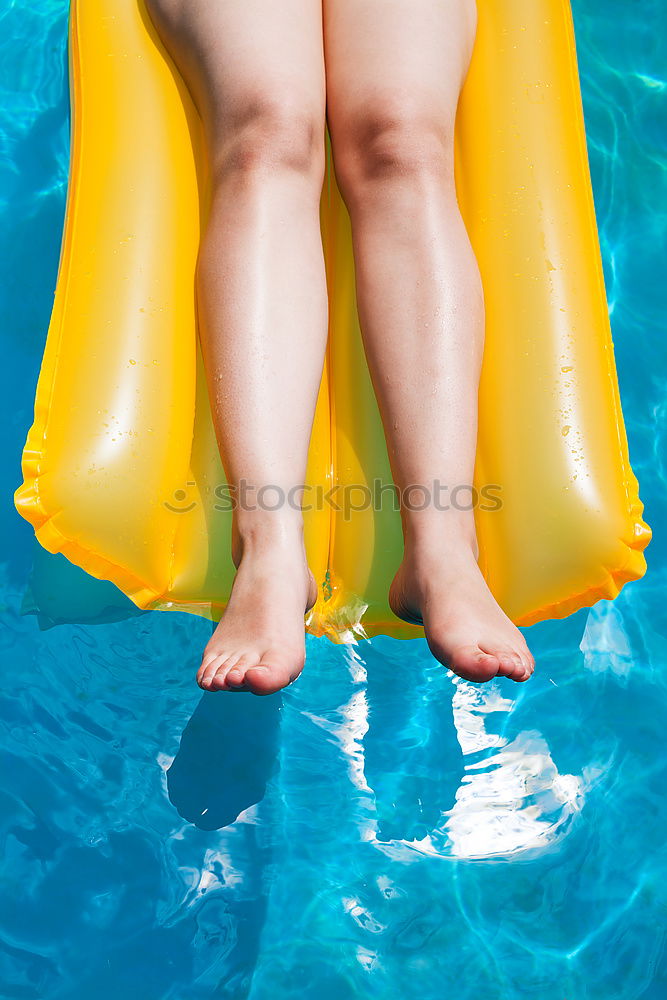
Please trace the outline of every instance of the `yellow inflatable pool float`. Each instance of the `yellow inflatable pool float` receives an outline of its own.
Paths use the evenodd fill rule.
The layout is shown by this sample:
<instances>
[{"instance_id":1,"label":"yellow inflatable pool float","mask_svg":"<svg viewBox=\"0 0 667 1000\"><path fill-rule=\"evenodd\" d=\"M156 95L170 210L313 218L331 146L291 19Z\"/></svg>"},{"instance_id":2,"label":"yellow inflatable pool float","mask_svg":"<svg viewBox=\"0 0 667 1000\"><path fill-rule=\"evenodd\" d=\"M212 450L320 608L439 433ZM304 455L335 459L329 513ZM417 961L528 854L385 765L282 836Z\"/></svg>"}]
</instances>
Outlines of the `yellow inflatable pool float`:
<instances>
[{"instance_id":1,"label":"yellow inflatable pool float","mask_svg":"<svg viewBox=\"0 0 667 1000\"><path fill-rule=\"evenodd\" d=\"M176 608L219 620L233 580L224 474L217 451L197 334L194 277L200 234L208 210L209 186L199 118L179 74L166 54L141 0L72 0L69 45L72 110L71 161L66 217L54 305L15 502L46 550L62 553L93 576L112 581L142 609ZM456 123L456 183L460 206L481 269L487 314L475 483L503 500L476 507L481 566L494 595L515 624L527 625L614 597L625 582L642 577L649 534L629 459L618 391L589 171L569 0L478 0L478 33ZM308 475L309 495L323 497L305 516L307 552L321 592L307 623L309 631L343 641L381 633L405 638L424 632L395 618L387 605L387 588L401 557L400 521L389 497L380 510L365 502L364 486L391 481L383 433L361 345L357 316L349 219L335 183L327 134L327 172L320 205L330 304L329 344L311 444Z\"/></svg>"}]
</instances>

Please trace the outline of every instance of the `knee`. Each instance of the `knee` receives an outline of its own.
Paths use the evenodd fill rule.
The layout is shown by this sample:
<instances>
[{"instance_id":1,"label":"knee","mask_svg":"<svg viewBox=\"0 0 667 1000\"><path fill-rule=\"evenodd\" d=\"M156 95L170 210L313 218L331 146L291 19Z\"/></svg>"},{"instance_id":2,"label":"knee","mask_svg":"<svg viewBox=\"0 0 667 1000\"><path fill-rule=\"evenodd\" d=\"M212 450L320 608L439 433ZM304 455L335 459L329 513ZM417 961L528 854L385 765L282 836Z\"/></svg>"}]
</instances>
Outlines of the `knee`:
<instances>
[{"instance_id":1,"label":"knee","mask_svg":"<svg viewBox=\"0 0 667 1000\"><path fill-rule=\"evenodd\" d=\"M264 171L271 172L282 169L298 172L311 178L322 187L325 164L325 136L324 115L311 110L302 102L259 95L238 102L234 108L225 110L224 123L213 143L214 147L211 156L214 175L219 179L231 173L246 175Z\"/></svg>"},{"instance_id":2,"label":"knee","mask_svg":"<svg viewBox=\"0 0 667 1000\"><path fill-rule=\"evenodd\" d=\"M436 118L424 111L423 106L402 97L387 99L337 119L330 116L329 125L334 167L339 188L346 201L353 199L357 190L367 192L368 185L400 178L425 179L433 178L441 182L453 181L454 171L453 142L453 124Z\"/></svg>"}]
</instances>

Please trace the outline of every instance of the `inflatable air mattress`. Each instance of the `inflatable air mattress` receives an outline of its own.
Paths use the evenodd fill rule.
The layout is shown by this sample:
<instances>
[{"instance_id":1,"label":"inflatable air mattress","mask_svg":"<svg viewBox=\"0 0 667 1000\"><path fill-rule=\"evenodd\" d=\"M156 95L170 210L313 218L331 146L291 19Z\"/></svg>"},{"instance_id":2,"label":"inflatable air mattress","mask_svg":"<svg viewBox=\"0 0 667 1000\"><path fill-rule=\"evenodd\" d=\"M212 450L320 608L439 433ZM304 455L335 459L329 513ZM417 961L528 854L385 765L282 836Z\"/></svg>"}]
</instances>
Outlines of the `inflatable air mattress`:
<instances>
[{"instance_id":1,"label":"inflatable air mattress","mask_svg":"<svg viewBox=\"0 0 667 1000\"><path fill-rule=\"evenodd\" d=\"M197 330L194 276L200 235L208 212L209 186L200 121L182 80L162 46L141 0L73 0L70 12L71 158L65 225L53 309L15 503L47 551L60 552L91 575L114 582L140 609L179 609L219 620L234 578L229 546L231 513L223 500L225 479L215 441ZM617 592L645 571L643 551L650 537L629 459L616 376L588 163L572 21L568 0L478 0L478 33L456 121L456 184L459 203L481 270L486 306L486 339L479 398L480 418L475 484L503 501L476 506L481 568L500 605L518 626L565 615ZM307 485L323 499L305 514L307 552L321 592L306 627L340 642L380 633L407 638L424 632L395 618L387 605L387 589L401 557L400 519L387 489L382 503L365 503L365 490L391 481L384 438L359 336L349 218L336 186L327 134L327 171L321 199L321 221L330 303L329 344L311 443Z\"/></svg>"}]
</instances>

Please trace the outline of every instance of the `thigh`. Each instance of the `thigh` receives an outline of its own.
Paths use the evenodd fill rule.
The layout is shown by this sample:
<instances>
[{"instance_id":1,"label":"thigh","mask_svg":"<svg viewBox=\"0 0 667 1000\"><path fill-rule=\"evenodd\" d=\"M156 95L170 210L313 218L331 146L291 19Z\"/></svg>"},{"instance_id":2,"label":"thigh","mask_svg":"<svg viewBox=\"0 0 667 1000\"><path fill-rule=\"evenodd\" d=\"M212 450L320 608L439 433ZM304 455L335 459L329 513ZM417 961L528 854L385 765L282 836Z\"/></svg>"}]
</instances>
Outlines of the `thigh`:
<instances>
[{"instance_id":1,"label":"thigh","mask_svg":"<svg viewBox=\"0 0 667 1000\"><path fill-rule=\"evenodd\" d=\"M363 142L363 125L373 121L391 126L393 120L399 125L448 127L452 135L459 94L465 78L473 49L477 20L476 0L323 0L323 22L327 99L327 116L332 145L343 144L355 134Z\"/></svg>"},{"instance_id":2,"label":"thigh","mask_svg":"<svg viewBox=\"0 0 667 1000\"><path fill-rule=\"evenodd\" d=\"M264 118L288 122L296 118L321 124L323 135L325 116L325 85L321 1L316 0L154 0L146 0L146 7L161 39L188 86L212 142L217 145L230 135Z\"/></svg>"}]
</instances>

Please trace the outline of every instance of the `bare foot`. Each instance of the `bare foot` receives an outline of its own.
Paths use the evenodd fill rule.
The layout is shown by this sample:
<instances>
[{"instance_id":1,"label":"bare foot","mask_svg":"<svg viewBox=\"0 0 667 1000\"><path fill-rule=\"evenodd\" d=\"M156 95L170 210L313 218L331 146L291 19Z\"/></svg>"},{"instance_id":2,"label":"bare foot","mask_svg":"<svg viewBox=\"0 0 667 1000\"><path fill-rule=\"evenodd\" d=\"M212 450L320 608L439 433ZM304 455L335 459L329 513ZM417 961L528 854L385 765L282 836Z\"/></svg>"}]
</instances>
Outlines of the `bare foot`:
<instances>
[{"instance_id":1,"label":"bare foot","mask_svg":"<svg viewBox=\"0 0 667 1000\"><path fill-rule=\"evenodd\" d=\"M483 682L500 675L519 681L526 681L533 673L534 661L521 632L502 611L492 595L478 566L475 552L465 542L457 542L442 552L429 551L426 555L407 554L390 587L389 602L394 613L401 619L423 624L429 647L436 658L465 680Z\"/></svg>"},{"instance_id":2,"label":"bare foot","mask_svg":"<svg viewBox=\"0 0 667 1000\"><path fill-rule=\"evenodd\" d=\"M283 541L276 543L246 546L240 559L229 602L221 620L206 646L197 676L199 686L208 691L225 690L230 691L247 690L259 695L267 695L285 687L297 678L303 668L305 657L304 613L315 603L317 591L315 580L307 565L302 547Z\"/></svg>"}]
</instances>

